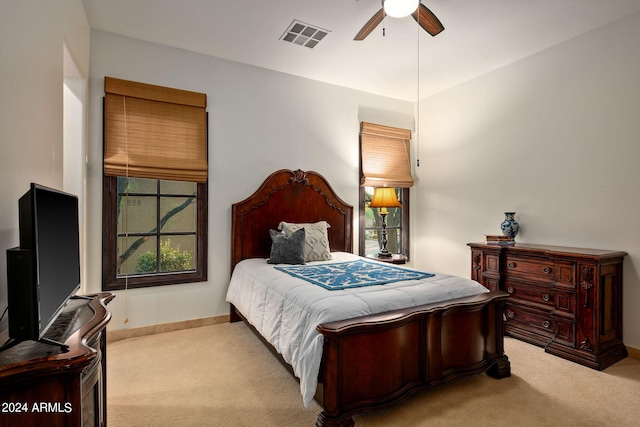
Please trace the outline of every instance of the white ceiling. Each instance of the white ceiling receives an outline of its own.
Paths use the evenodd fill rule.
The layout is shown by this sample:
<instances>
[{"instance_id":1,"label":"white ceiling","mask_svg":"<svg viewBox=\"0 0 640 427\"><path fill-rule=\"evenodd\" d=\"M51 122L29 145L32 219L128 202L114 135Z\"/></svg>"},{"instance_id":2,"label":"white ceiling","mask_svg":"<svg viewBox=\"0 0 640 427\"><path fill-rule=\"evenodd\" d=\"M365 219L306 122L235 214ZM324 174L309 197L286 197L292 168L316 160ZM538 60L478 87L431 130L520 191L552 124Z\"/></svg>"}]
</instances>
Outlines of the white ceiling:
<instances>
[{"instance_id":1,"label":"white ceiling","mask_svg":"<svg viewBox=\"0 0 640 427\"><path fill-rule=\"evenodd\" d=\"M434 38L420 29L412 17L398 19L388 18L364 41L352 41L355 35L364 24L381 6L381 0L83 0L89 23L93 28L196 52L386 96L413 101L443 90L639 11L640 0L421 0L444 24L445 30ZM331 31L329 35L313 49L282 41L281 37L294 19ZM420 82L418 86L418 56L420 60ZM386 37L382 35L383 23L386 28Z\"/></svg>"}]
</instances>

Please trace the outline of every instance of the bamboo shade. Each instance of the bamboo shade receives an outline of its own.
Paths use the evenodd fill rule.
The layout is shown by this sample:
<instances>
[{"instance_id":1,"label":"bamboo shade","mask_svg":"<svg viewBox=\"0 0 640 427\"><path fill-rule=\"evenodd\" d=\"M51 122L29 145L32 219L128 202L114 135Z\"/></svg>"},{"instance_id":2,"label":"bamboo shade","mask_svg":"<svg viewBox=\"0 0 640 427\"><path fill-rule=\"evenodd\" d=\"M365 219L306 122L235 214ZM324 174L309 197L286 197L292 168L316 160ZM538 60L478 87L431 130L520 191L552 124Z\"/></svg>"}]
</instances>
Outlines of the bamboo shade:
<instances>
[{"instance_id":1,"label":"bamboo shade","mask_svg":"<svg viewBox=\"0 0 640 427\"><path fill-rule=\"evenodd\" d=\"M132 176L146 178L176 180L196 182L206 182L208 174L207 151L206 95L197 93L105 77L104 170L105 175L114 176Z\"/></svg>"},{"instance_id":2,"label":"bamboo shade","mask_svg":"<svg viewBox=\"0 0 640 427\"><path fill-rule=\"evenodd\" d=\"M407 188L412 186L414 181L411 173L410 148L411 131L409 130L362 122L360 134L360 154L361 186Z\"/></svg>"}]
</instances>

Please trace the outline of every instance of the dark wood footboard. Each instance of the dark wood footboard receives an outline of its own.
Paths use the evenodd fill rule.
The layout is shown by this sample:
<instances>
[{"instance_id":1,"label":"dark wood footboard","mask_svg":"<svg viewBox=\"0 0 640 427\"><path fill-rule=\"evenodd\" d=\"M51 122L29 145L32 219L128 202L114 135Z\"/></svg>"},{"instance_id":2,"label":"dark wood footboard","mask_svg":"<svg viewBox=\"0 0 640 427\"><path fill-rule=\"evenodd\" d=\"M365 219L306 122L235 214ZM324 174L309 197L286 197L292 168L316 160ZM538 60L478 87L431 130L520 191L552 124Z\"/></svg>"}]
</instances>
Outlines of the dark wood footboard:
<instances>
[{"instance_id":1,"label":"dark wood footboard","mask_svg":"<svg viewBox=\"0 0 640 427\"><path fill-rule=\"evenodd\" d=\"M508 294L499 291L445 302L319 325L317 329L324 337L324 351L316 399L324 409L317 419L316 426L352 426L354 414L378 409L398 403L415 392L460 377L486 372L496 378L510 377L510 364L503 347L503 328L502 305Z\"/></svg>"}]
</instances>

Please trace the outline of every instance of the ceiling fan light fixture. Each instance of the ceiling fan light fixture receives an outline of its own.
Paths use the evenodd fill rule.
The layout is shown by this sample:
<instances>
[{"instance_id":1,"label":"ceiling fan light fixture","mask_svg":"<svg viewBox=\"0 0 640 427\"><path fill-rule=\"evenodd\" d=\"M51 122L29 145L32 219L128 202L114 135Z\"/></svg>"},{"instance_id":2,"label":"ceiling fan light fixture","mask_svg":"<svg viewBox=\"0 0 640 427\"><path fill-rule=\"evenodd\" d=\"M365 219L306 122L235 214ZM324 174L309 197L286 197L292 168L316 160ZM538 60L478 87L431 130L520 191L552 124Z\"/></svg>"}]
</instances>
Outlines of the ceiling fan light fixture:
<instances>
[{"instance_id":1,"label":"ceiling fan light fixture","mask_svg":"<svg viewBox=\"0 0 640 427\"><path fill-rule=\"evenodd\" d=\"M408 16L415 12L419 5L420 0L384 0L383 3L384 12L391 17L400 18Z\"/></svg>"}]
</instances>

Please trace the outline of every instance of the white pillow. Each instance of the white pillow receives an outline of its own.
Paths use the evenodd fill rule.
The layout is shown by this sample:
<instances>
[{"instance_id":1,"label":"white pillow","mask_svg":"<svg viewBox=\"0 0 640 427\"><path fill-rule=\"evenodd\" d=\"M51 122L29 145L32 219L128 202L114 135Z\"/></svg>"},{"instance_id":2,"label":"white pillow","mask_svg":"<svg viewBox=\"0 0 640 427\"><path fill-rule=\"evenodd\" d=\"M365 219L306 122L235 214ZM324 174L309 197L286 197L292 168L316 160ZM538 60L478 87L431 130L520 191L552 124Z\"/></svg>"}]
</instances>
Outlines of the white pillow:
<instances>
[{"instance_id":1,"label":"white pillow","mask_svg":"<svg viewBox=\"0 0 640 427\"><path fill-rule=\"evenodd\" d=\"M305 258L305 262L315 261L330 260L331 258L327 229L331 226L325 221L321 221L314 223L288 223L283 221L279 224L279 228L288 236L301 228L305 228L305 248L304 252Z\"/></svg>"}]
</instances>

